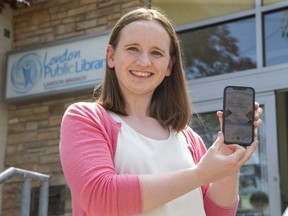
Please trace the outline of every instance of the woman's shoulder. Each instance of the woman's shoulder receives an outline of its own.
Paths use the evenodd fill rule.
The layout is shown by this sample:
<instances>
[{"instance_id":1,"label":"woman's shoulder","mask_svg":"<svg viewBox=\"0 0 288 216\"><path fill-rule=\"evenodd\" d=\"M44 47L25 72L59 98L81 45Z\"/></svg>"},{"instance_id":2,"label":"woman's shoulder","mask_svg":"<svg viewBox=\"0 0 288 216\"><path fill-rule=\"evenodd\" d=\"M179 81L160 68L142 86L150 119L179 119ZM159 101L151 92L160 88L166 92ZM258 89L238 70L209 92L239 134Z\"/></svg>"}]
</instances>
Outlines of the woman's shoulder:
<instances>
[{"instance_id":1,"label":"woman's shoulder","mask_svg":"<svg viewBox=\"0 0 288 216\"><path fill-rule=\"evenodd\" d=\"M204 143L202 139L199 134L194 131L190 126L186 126L183 130L184 135L187 137L188 141L191 145L195 152L198 154L199 158L206 152L206 148Z\"/></svg>"},{"instance_id":2,"label":"woman's shoulder","mask_svg":"<svg viewBox=\"0 0 288 216\"><path fill-rule=\"evenodd\" d=\"M64 114L64 118L68 116L71 116L84 118L92 120L92 121L101 122L104 124L105 122L114 123L115 123L113 119L109 114L107 110L103 107L95 102L77 102L69 105Z\"/></svg>"},{"instance_id":3,"label":"woman's shoulder","mask_svg":"<svg viewBox=\"0 0 288 216\"><path fill-rule=\"evenodd\" d=\"M199 134L194 131L191 127L187 125L183 130L184 134L188 135L190 138L196 141L197 140L202 140L202 139Z\"/></svg>"},{"instance_id":4,"label":"woman's shoulder","mask_svg":"<svg viewBox=\"0 0 288 216\"><path fill-rule=\"evenodd\" d=\"M71 104L70 104L67 109L67 111L74 110L93 110L102 109L100 108L101 106L95 102L76 102Z\"/></svg>"},{"instance_id":5,"label":"woman's shoulder","mask_svg":"<svg viewBox=\"0 0 288 216\"><path fill-rule=\"evenodd\" d=\"M92 114L92 112L95 116L95 114L100 115L108 115L107 111L100 105L95 102L77 102L69 105L65 112L66 113L76 113L84 115Z\"/></svg>"}]
</instances>

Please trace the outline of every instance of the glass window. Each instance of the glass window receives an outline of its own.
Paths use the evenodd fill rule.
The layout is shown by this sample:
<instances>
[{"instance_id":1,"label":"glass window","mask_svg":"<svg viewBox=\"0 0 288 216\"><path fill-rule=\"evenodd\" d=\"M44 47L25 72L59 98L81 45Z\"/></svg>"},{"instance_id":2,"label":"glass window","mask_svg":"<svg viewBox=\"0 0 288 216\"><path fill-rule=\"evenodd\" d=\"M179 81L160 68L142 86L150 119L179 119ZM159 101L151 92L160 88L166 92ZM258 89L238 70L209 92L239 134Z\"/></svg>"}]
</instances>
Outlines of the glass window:
<instances>
[{"instance_id":1,"label":"glass window","mask_svg":"<svg viewBox=\"0 0 288 216\"><path fill-rule=\"evenodd\" d=\"M267 164L265 134L264 130L265 126L265 118L262 114L261 119L263 120L263 124L259 127L258 134L258 139L260 143L257 149L252 156L240 170L239 193L240 199L237 216L269 216L269 204L268 183ZM205 143L206 147L209 148L217 137L217 133L219 130L219 123L218 118L216 112L201 113L193 117L191 126L195 132L197 132L202 138Z\"/></svg>"},{"instance_id":2,"label":"glass window","mask_svg":"<svg viewBox=\"0 0 288 216\"><path fill-rule=\"evenodd\" d=\"M186 75L188 80L204 77L246 70L256 68L256 41L255 22L255 18L253 17L221 24L210 26L204 28L178 33L182 44L184 54Z\"/></svg>"},{"instance_id":3,"label":"glass window","mask_svg":"<svg viewBox=\"0 0 288 216\"><path fill-rule=\"evenodd\" d=\"M176 25L181 25L200 21L222 16L239 12L251 9L253 9L255 6L254 0L241 0L241 2L238 0L211 0L207 1L199 0L152 0L152 6L154 7L161 8Z\"/></svg>"},{"instance_id":4,"label":"glass window","mask_svg":"<svg viewBox=\"0 0 288 216\"><path fill-rule=\"evenodd\" d=\"M287 9L285 10L284 10L268 13L264 15L264 34L265 54L265 66L277 65L278 64L288 63L288 9Z\"/></svg>"}]
</instances>

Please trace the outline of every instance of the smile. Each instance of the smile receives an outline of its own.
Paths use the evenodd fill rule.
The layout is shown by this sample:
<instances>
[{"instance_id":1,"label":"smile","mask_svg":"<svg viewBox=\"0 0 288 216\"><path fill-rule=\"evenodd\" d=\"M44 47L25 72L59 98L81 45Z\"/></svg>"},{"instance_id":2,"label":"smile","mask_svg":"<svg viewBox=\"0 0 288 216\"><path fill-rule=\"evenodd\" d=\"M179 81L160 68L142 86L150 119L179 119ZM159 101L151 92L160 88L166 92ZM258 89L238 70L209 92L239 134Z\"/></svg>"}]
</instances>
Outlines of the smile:
<instances>
[{"instance_id":1,"label":"smile","mask_svg":"<svg viewBox=\"0 0 288 216\"><path fill-rule=\"evenodd\" d=\"M146 72L135 71L131 71L132 74L136 76L144 77L148 77L152 76L152 73Z\"/></svg>"}]
</instances>

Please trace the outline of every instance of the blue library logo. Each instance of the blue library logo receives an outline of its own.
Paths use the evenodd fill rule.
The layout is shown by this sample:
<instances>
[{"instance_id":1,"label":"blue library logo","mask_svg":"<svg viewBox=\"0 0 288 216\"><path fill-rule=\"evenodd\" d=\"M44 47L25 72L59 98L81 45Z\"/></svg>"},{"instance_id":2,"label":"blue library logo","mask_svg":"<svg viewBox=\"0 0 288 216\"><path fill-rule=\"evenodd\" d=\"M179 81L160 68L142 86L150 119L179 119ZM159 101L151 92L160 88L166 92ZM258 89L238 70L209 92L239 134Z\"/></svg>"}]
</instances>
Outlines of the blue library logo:
<instances>
[{"instance_id":1,"label":"blue library logo","mask_svg":"<svg viewBox=\"0 0 288 216\"><path fill-rule=\"evenodd\" d=\"M42 76L42 70L41 57L37 54L33 53L29 53L20 58L18 62L14 63L11 70L11 80L16 92L19 93L25 93L31 90Z\"/></svg>"}]
</instances>

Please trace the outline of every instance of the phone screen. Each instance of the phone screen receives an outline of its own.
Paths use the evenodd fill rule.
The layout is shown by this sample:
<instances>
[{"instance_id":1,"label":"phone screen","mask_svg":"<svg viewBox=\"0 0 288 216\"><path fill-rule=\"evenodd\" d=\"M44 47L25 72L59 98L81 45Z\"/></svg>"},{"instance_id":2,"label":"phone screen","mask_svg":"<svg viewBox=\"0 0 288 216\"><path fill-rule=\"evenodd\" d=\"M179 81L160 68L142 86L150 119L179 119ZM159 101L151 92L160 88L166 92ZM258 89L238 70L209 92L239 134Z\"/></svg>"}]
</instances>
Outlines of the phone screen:
<instances>
[{"instance_id":1,"label":"phone screen","mask_svg":"<svg viewBox=\"0 0 288 216\"><path fill-rule=\"evenodd\" d=\"M223 125L224 143L228 144L232 144L249 145L253 142L254 138L254 113L255 91L252 87L227 86L224 90L223 118Z\"/></svg>"}]
</instances>

